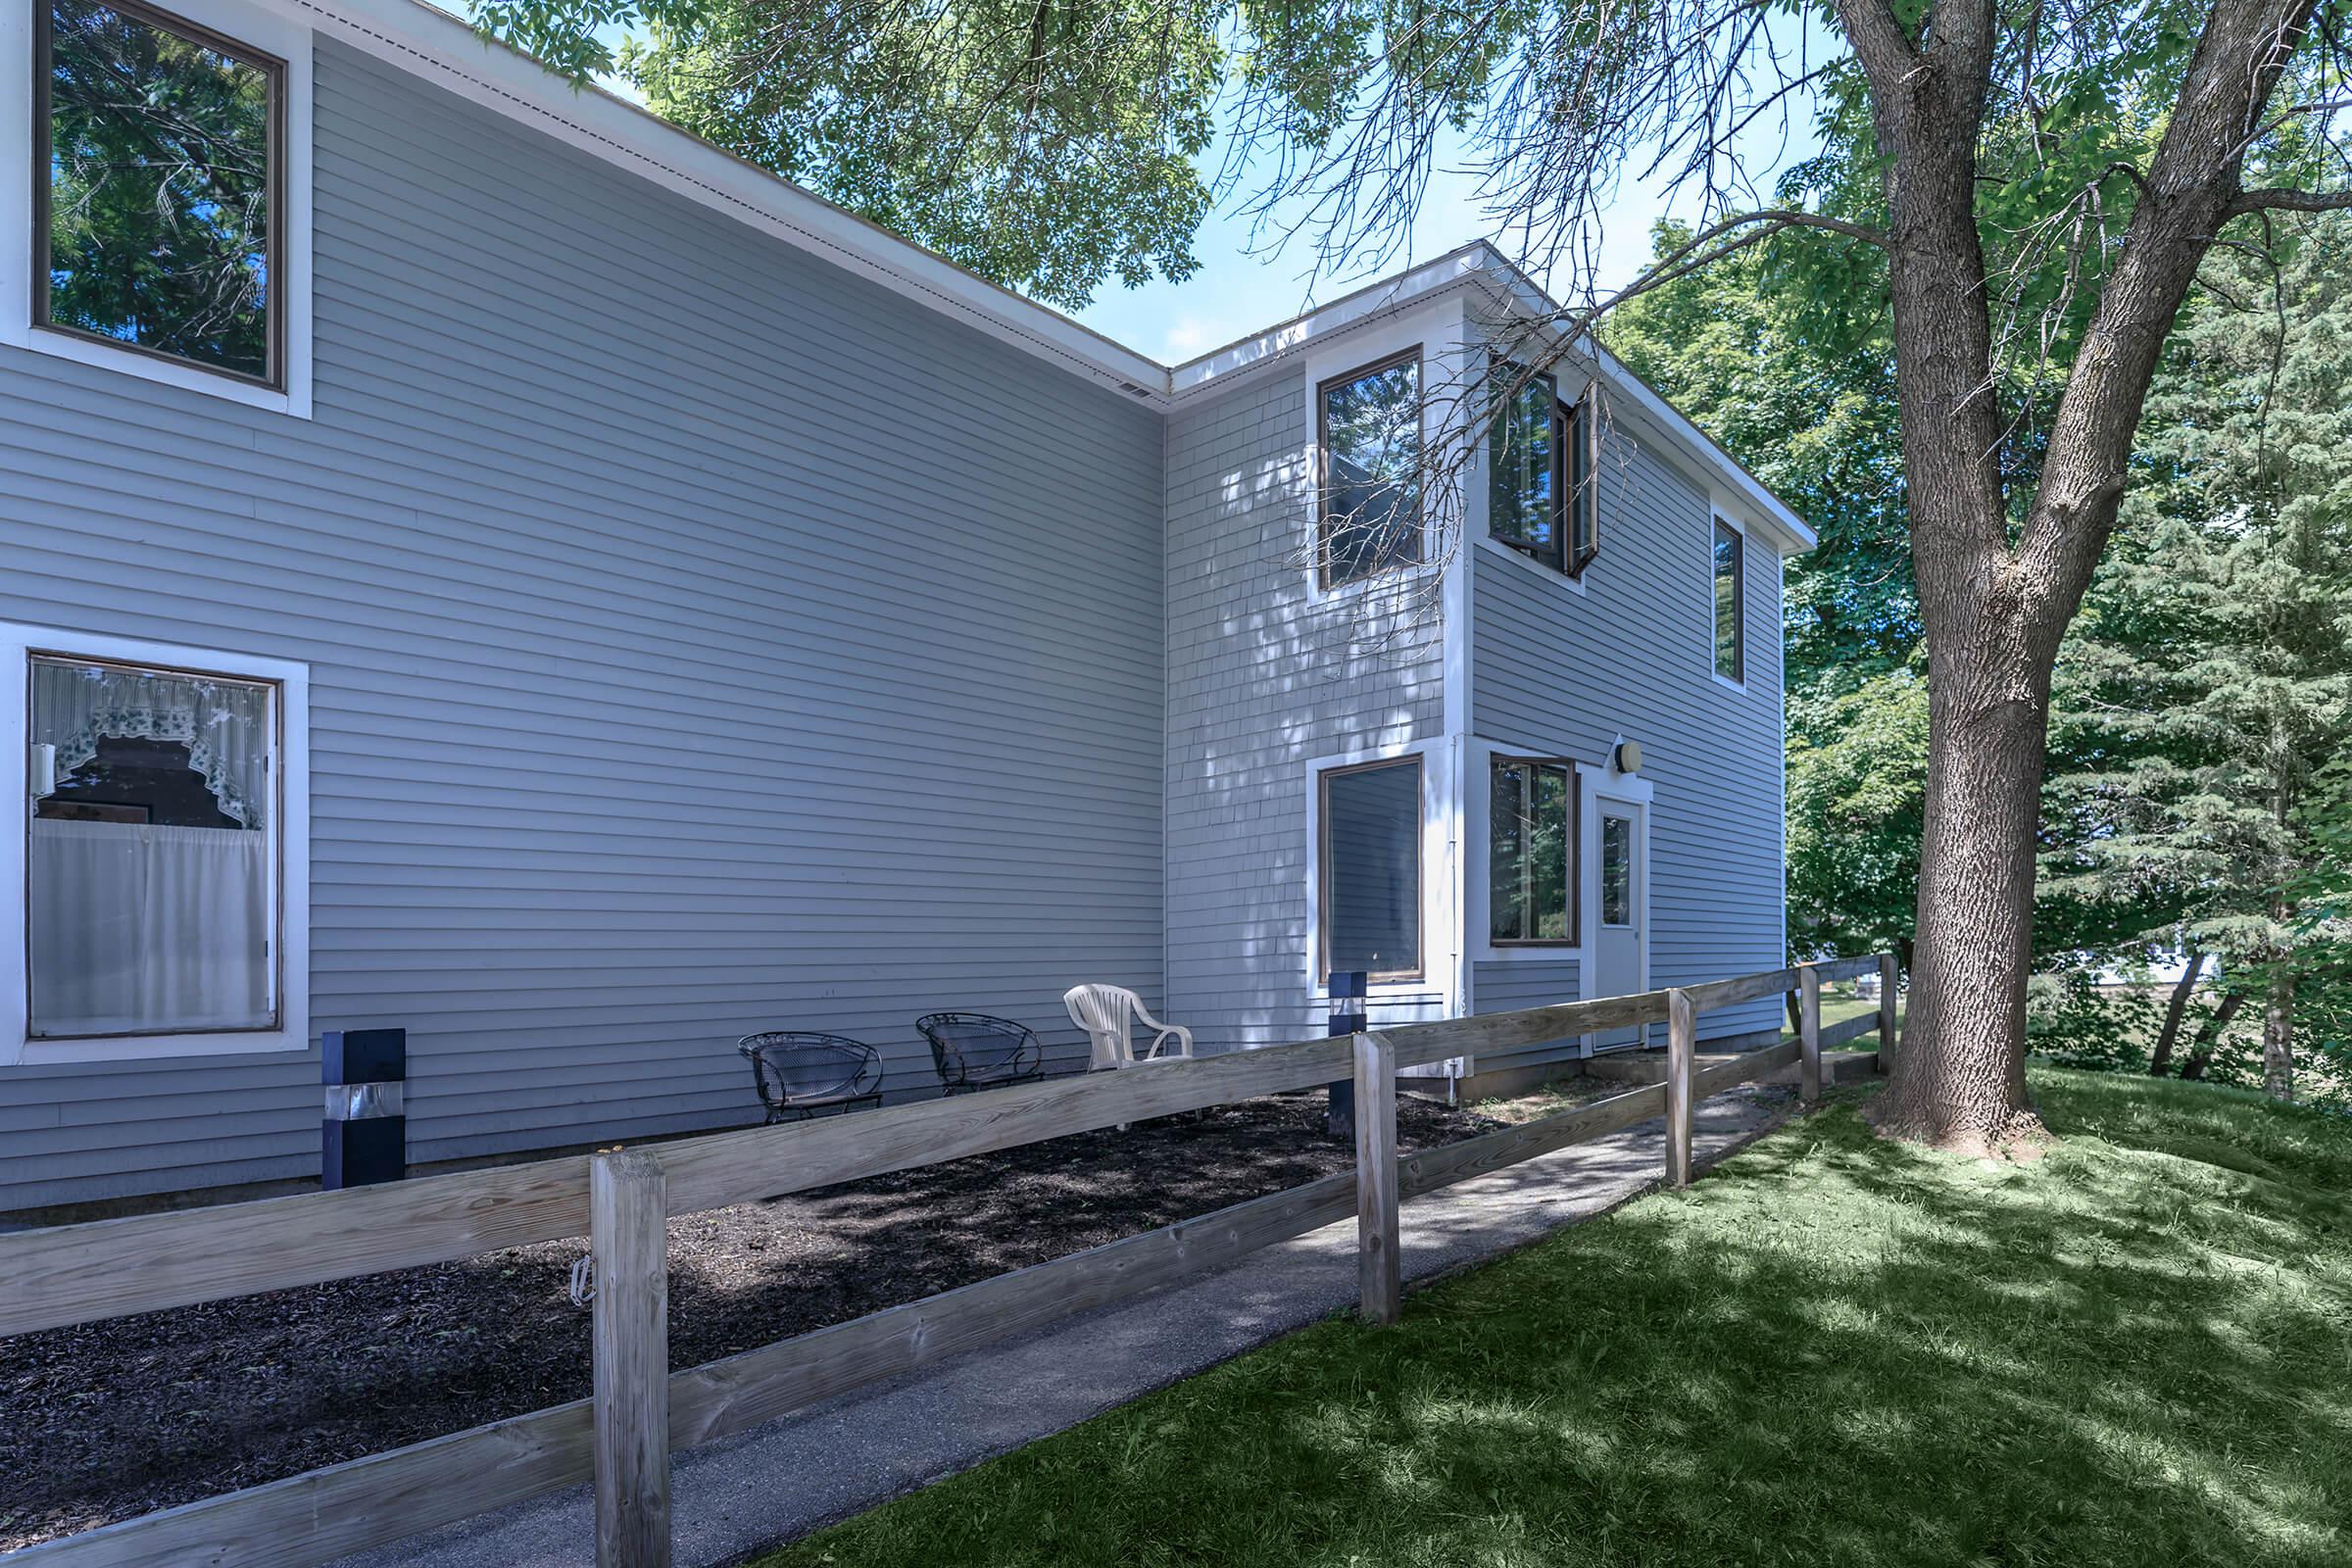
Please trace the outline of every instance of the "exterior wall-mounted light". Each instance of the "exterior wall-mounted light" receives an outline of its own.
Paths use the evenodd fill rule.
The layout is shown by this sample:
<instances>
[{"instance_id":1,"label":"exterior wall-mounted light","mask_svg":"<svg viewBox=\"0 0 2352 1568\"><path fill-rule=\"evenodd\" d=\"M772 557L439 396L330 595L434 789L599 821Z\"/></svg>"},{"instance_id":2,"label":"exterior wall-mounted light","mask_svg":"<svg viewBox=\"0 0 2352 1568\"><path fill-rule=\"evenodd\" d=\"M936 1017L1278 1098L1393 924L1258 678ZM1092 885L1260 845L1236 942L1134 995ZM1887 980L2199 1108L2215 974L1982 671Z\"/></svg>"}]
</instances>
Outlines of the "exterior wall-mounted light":
<instances>
[{"instance_id":1,"label":"exterior wall-mounted light","mask_svg":"<svg viewBox=\"0 0 2352 1568\"><path fill-rule=\"evenodd\" d=\"M1638 773L1643 764L1643 752L1639 742L1624 739L1615 745L1611 754L1611 765L1616 772L1627 775Z\"/></svg>"}]
</instances>

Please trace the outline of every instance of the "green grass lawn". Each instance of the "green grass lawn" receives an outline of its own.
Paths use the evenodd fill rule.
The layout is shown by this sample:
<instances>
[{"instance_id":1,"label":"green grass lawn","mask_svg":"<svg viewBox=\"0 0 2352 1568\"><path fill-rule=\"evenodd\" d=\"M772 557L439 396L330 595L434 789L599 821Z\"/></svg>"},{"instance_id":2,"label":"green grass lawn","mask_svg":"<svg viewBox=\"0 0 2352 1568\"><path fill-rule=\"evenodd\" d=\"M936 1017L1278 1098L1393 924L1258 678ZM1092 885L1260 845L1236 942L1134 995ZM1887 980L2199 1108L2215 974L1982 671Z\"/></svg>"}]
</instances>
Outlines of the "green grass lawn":
<instances>
[{"instance_id":1,"label":"green grass lawn","mask_svg":"<svg viewBox=\"0 0 2352 1568\"><path fill-rule=\"evenodd\" d=\"M1880 1564L2030 1565L2352 1564L2352 1123L2211 1087L2046 1070L2034 1087L2060 1144L2035 1164L1988 1167L1874 1140L1848 1098L1761 1141L1682 1195L1658 1195L1408 1299L1403 1324L1385 1331L1337 1319L833 1529L767 1559L768 1568L877 1564L1237 1565Z\"/></svg>"}]
</instances>

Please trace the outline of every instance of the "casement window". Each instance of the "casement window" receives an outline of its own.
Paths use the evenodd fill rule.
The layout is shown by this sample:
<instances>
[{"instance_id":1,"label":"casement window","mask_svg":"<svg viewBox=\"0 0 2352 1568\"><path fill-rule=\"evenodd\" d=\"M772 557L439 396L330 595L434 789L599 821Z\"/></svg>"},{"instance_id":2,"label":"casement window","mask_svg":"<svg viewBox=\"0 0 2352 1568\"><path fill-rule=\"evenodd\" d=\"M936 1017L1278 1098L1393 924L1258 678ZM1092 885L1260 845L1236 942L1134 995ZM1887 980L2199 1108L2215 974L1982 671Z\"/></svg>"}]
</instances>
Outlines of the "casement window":
<instances>
[{"instance_id":1,"label":"casement window","mask_svg":"<svg viewBox=\"0 0 2352 1568\"><path fill-rule=\"evenodd\" d=\"M1499 361L1494 369L1500 403L1491 427L1488 464L1490 531L1493 538L1538 563L1571 576L1579 575L1597 551L1597 486L1594 479L1595 424L1591 394L1573 406L1559 402L1554 378Z\"/></svg>"},{"instance_id":2,"label":"casement window","mask_svg":"<svg viewBox=\"0 0 2352 1568\"><path fill-rule=\"evenodd\" d=\"M1420 352L1417 348L1321 383L1317 391L1318 510L1317 568L1320 585L1328 589L1420 561L1422 554L1422 411Z\"/></svg>"},{"instance_id":3,"label":"casement window","mask_svg":"<svg viewBox=\"0 0 2352 1568\"><path fill-rule=\"evenodd\" d=\"M1422 763L1417 756L1396 760L1325 770L1318 776L1317 850L1321 974L1361 970L1377 981L1420 978L1422 971Z\"/></svg>"},{"instance_id":4,"label":"casement window","mask_svg":"<svg viewBox=\"0 0 2352 1568\"><path fill-rule=\"evenodd\" d=\"M1578 942L1576 848L1578 842L1577 792L1573 764L1564 760L1495 757L1491 768L1489 816L1491 938L1495 945L1573 946Z\"/></svg>"},{"instance_id":5,"label":"casement window","mask_svg":"<svg viewBox=\"0 0 2352 1568\"><path fill-rule=\"evenodd\" d=\"M80 336L272 388L284 385L283 230L285 63L271 56L132 0L35 0L33 145L33 318L36 328Z\"/></svg>"},{"instance_id":6,"label":"casement window","mask_svg":"<svg viewBox=\"0 0 2352 1568\"><path fill-rule=\"evenodd\" d=\"M1714 623L1714 671L1719 677L1734 683L1743 683L1744 535L1719 516L1714 520L1712 569Z\"/></svg>"},{"instance_id":7,"label":"casement window","mask_svg":"<svg viewBox=\"0 0 2352 1568\"><path fill-rule=\"evenodd\" d=\"M7 727L22 737L24 807L11 857L24 927L16 980L22 1060L299 1048L308 1041L301 995L308 943L288 937L307 907L307 815L289 756L303 710L300 667L201 655L166 661L56 647L35 632L10 642L18 702Z\"/></svg>"}]
</instances>

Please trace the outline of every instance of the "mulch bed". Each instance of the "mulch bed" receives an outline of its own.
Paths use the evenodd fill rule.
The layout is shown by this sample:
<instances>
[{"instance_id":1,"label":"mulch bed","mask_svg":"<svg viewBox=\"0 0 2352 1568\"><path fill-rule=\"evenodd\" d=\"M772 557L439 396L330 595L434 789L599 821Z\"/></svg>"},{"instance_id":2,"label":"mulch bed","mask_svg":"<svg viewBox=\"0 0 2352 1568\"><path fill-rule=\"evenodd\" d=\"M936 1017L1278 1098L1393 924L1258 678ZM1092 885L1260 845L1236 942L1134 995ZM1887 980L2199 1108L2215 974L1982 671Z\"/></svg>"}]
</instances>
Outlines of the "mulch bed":
<instances>
[{"instance_id":1,"label":"mulch bed","mask_svg":"<svg viewBox=\"0 0 2352 1568\"><path fill-rule=\"evenodd\" d=\"M590 1391L589 1313L567 1299L568 1273L583 1244L565 1241L478 1255L468 1260L0 1340L0 1551L585 1396ZM669 1224L671 1365L685 1368L1351 1168L1352 1145L1323 1132L1321 1093L1264 1099L918 1169L781 1200L681 1216ZM1453 1142L1498 1124L1487 1117L1399 1095L1399 1142L1408 1150Z\"/></svg>"}]
</instances>

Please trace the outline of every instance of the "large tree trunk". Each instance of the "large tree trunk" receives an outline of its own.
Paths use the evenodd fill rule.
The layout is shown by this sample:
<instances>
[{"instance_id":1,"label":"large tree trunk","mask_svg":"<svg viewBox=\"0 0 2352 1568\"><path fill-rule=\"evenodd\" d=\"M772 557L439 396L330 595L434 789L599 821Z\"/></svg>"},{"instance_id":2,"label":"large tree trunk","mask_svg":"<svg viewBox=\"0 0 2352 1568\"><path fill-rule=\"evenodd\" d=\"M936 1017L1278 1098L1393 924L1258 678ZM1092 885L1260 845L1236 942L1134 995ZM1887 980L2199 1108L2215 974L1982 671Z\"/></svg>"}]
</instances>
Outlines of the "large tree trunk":
<instances>
[{"instance_id":1,"label":"large tree trunk","mask_svg":"<svg viewBox=\"0 0 2352 1568\"><path fill-rule=\"evenodd\" d=\"M2149 1075L2160 1078L2166 1076L2171 1064L2183 1015L2203 969L2207 955L2192 949L2188 954L2182 975L2173 990L2162 1025L2150 1058Z\"/></svg>"},{"instance_id":2,"label":"large tree trunk","mask_svg":"<svg viewBox=\"0 0 2352 1568\"><path fill-rule=\"evenodd\" d=\"M2263 1038L2264 1085L2266 1094L2282 1101L2293 1100L2292 1055L2292 1013L2296 979L2283 962L2275 969L2271 979L2265 1012Z\"/></svg>"},{"instance_id":3,"label":"large tree trunk","mask_svg":"<svg viewBox=\"0 0 2352 1568\"><path fill-rule=\"evenodd\" d=\"M1904 1033L1888 1087L1872 1109L1872 1119L1887 1133L1972 1152L1992 1152L2035 1129L2024 1077L2025 1034L2024 978L2031 961L2035 835L2044 760L2047 668L1993 667L1971 678L1936 662L1916 949Z\"/></svg>"}]
</instances>

